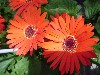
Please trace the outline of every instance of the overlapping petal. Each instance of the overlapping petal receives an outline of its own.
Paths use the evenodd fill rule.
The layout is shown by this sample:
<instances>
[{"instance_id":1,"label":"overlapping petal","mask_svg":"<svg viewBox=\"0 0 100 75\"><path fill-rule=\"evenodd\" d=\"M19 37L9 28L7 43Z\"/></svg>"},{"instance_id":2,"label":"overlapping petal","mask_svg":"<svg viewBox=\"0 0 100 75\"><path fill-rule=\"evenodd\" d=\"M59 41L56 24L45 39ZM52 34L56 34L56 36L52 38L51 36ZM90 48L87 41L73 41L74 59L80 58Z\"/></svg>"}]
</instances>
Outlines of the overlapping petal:
<instances>
[{"instance_id":1,"label":"overlapping petal","mask_svg":"<svg viewBox=\"0 0 100 75\"><path fill-rule=\"evenodd\" d=\"M34 7L41 7L42 4L47 4L49 2L46 0L9 0L10 4L8 5L11 6L12 11L13 10L19 10L15 13L19 15L20 14L23 12L28 10L29 8L29 6Z\"/></svg>"}]
</instances>

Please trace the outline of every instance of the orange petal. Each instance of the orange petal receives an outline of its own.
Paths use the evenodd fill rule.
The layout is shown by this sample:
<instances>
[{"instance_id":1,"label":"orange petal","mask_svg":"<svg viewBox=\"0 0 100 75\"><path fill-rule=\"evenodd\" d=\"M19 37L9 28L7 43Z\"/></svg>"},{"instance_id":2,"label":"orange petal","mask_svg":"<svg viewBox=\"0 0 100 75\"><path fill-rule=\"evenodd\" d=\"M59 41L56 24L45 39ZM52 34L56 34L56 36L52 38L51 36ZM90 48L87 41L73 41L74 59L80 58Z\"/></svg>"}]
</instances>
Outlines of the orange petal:
<instances>
[{"instance_id":1,"label":"orange petal","mask_svg":"<svg viewBox=\"0 0 100 75\"><path fill-rule=\"evenodd\" d=\"M21 46L17 47L18 45L15 47L19 49L16 53L16 55L20 55L23 54L24 55L25 53L23 54L24 51L26 52L30 49L26 50L27 45L29 47L29 43L25 43L23 42L23 43L19 44ZM26 41L25 41L26 42ZM26 51L25 50L26 50Z\"/></svg>"},{"instance_id":2,"label":"orange petal","mask_svg":"<svg viewBox=\"0 0 100 75\"><path fill-rule=\"evenodd\" d=\"M84 20L83 17L77 25L76 30L75 28L75 33L80 32L80 27L81 29L84 25ZM82 30L83 30L83 29L82 28Z\"/></svg>"},{"instance_id":3,"label":"orange petal","mask_svg":"<svg viewBox=\"0 0 100 75\"><path fill-rule=\"evenodd\" d=\"M10 20L10 23L14 26L20 29L24 29L25 27L25 25L23 24L21 24L14 20Z\"/></svg>"},{"instance_id":4,"label":"orange petal","mask_svg":"<svg viewBox=\"0 0 100 75\"><path fill-rule=\"evenodd\" d=\"M58 39L58 43L60 41L63 41L65 37L65 35L61 32L57 30L51 30L53 31L50 30L45 32L47 33L45 34L46 36L45 37L52 40L57 41Z\"/></svg>"},{"instance_id":5,"label":"orange petal","mask_svg":"<svg viewBox=\"0 0 100 75\"><path fill-rule=\"evenodd\" d=\"M56 42L63 42L64 38L56 36L51 36L53 35L46 34L45 38L47 38Z\"/></svg>"},{"instance_id":6,"label":"orange petal","mask_svg":"<svg viewBox=\"0 0 100 75\"><path fill-rule=\"evenodd\" d=\"M83 33L87 33L86 30L86 26L84 26L80 28L79 31L78 30L76 34L75 32L75 37L77 38L79 36Z\"/></svg>"},{"instance_id":7,"label":"orange petal","mask_svg":"<svg viewBox=\"0 0 100 75\"><path fill-rule=\"evenodd\" d=\"M33 41L32 46L36 51L37 49L37 43L36 39L31 40Z\"/></svg>"},{"instance_id":8,"label":"orange petal","mask_svg":"<svg viewBox=\"0 0 100 75\"><path fill-rule=\"evenodd\" d=\"M39 20L40 22L40 23L44 21L47 14L47 12L44 12L41 16Z\"/></svg>"},{"instance_id":9,"label":"orange petal","mask_svg":"<svg viewBox=\"0 0 100 75\"><path fill-rule=\"evenodd\" d=\"M17 22L17 23L20 29L21 28L23 29L26 28L28 25L23 19L18 16L15 16L14 18ZM16 23L15 25L16 22L14 21L15 22L11 25L13 25L17 27ZM19 23L20 24L18 24L18 23Z\"/></svg>"},{"instance_id":10,"label":"orange petal","mask_svg":"<svg viewBox=\"0 0 100 75\"><path fill-rule=\"evenodd\" d=\"M29 4L27 3L25 4L24 4L20 7L16 13L18 15L24 12L24 10L29 9L27 8Z\"/></svg>"},{"instance_id":11,"label":"orange petal","mask_svg":"<svg viewBox=\"0 0 100 75\"><path fill-rule=\"evenodd\" d=\"M9 6L12 6L12 9L15 10L22 6L23 6L23 4L18 2L10 2Z\"/></svg>"},{"instance_id":12,"label":"orange petal","mask_svg":"<svg viewBox=\"0 0 100 75\"><path fill-rule=\"evenodd\" d=\"M59 69L60 71L64 70L62 69L65 68L66 61L67 57L67 53L65 52L63 56L60 64Z\"/></svg>"},{"instance_id":13,"label":"orange petal","mask_svg":"<svg viewBox=\"0 0 100 75\"><path fill-rule=\"evenodd\" d=\"M78 42L81 42L86 40L93 36L95 34L93 32L85 33L86 32L83 33L79 36L77 38Z\"/></svg>"},{"instance_id":14,"label":"orange petal","mask_svg":"<svg viewBox=\"0 0 100 75\"><path fill-rule=\"evenodd\" d=\"M60 52L62 53L53 61L53 63L49 66L52 67L60 61L61 61L62 55L63 57L64 52Z\"/></svg>"},{"instance_id":15,"label":"orange petal","mask_svg":"<svg viewBox=\"0 0 100 75\"><path fill-rule=\"evenodd\" d=\"M19 41L10 42L13 44L8 43L10 44L9 47L9 48L13 48L14 47L21 42L25 40L21 39L23 40L20 39ZM8 40L8 42L9 42L9 41Z\"/></svg>"},{"instance_id":16,"label":"orange petal","mask_svg":"<svg viewBox=\"0 0 100 75\"><path fill-rule=\"evenodd\" d=\"M38 29L39 28L44 29L47 25L48 27L49 21L44 21L46 22L39 23L36 25Z\"/></svg>"},{"instance_id":17,"label":"orange petal","mask_svg":"<svg viewBox=\"0 0 100 75\"><path fill-rule=\"evenodd\" d=\"M57 58L61 53L60 51L56 51L56 52L51 55L51 57L46 61L49 62L50 62Z\"/></svg>"},{"instance_id":18,"label":"orange petal","mask_svg":"<svg viewBox=\"0 0 100 75\"><path fill-rule=\"evenodd\" d=\"M70 24L69 26L70 20L70 16L68 15L66 15L66 26L68 31L70 32L70 29L69 31L70 28Z\"/></svg>"},{"instance_id":19,"label":"orange petal","mask_svg":"<svg viewBox=\"0 0 100 75\"><path fill-rule=\"evenodd\" d=\"M14 39L10 39L12 40L7 41L7 44L14 43L15 42L19 42L17 41L21 42L20 41L25 39L22 37L20 38Z\"/></svg>"},{"instance_id":20,"label":"orange petal","mask_svg":"<svg viewBox=\"0 0 100 75\"><path fill-rule=\"evenodd\" d=\"M86 23L87 31L87 32L91 32L94 28L94 25L93 27L91 23L87 24Z\"/></svg>"},{"instance_id":21,"label":"orange petal","mask_svg":"<svg viewBox=\"0 0 100 75\"><path fill-rule=\"evenodd\" d=\"M66 35L66 31L67 27L66 29L66 24L63 18L60 16L59 19L60 26L64 34Z\"/></svg>"},{"instance_id":22,"label":"orange petal","mask_svg":"<svg viewBox=\"0 0 100 75\"><path fill-rule=\"evenodd\" d=\"M75 20L73 15L70 21L70 25L69 23L70 27L70 31L72 35L74 35L75 25Z\"/></svg>"},{"instance_id":23,"label":"orange petal","mask_svg":"<svg viewBox=\"0 0 100 75\"><path fill-rule=\"evenodd\" d=\"M90 59L85 58L86 61L88 66L91 66L93 64L88 60Z\"/></svg>"},{"instance_id":24,"label":"orange petal","mask_svg":"<svg viewBox=\"0 0 100 75\"><path fill-rule=\"evenodd\" d=\"M37 34L35 38L37 39L35 40L38 40L40 42L44 42L44 38L43 40L44 36L43 38L42 34Z\"/></svg>"},{"instance_id":25,"label":"orange petal","mask_svg":"<svg viewBox=\"0 0 100 75\"><path fill-rule=\"evenodd\" d=\"M79 59L82 63L83 65L87 66L87 63L84 57L82 57L81 53L79 53L77 54Z\"/></svg>"},{"instance_id":26,"label":"orange petal","mask_svg":"<svg viewBox=\"0 0 100 75\"><path fill-rule=\"evenodd\" d=\"M74 55L75 65L76 71L79 75L80 68L80 64L78 58L78 57L75 53Z\"/></svg>"},{"instance_id":27,"label":"orange petal","mask_svg":"<svg viewBox=\"0 0 100 75\"><path fill-rule=\"evenodd\" d=\"M82 16L79 16L76 20L76 25L78 25L77 24L82 18ZM76 26L75 26L75 27L76 27Z\"/></svg>"},{"instance_id":28,"label":"orange petal","mask_svg":"<svg viewBox=\"0 0 100 75\"><path fill-rule=\"evenodd\" d=\"M53 66L53 70L56 69L60 62L60 60Z\"/></svg>"},{"instance_id":29,"label":"orange petal","mask_svg":"<svg viewBox=\"0 0 100 75\"><path fill-rule=\"evenodd\" d=\"M49 50L45 51L41 54L45 56L46 55L52 55L52 54L56 52L54 51L47 51Z\"/></svg>"},{"instance_id":30,"label":"orange petal","mask_svg":"<svg viewBox=\"0 0 100 75\"><path fill-rule=\"evenodd\" d=\"M20 29L12 25L7 26L10 28L8 29Z\"/></svg>"},{"instance_id":31,"label":"orange petal","mask_svg":"<svg viewBox=\"0 0 100 75\"><path fill-rule=\"evenodd\" d=\"M89 47L94 45L98 42L98 38L92 38L88 39L84 41L79 43L79 46L85 47ZM88 42L88 43L87 44L87 42Z\"/></svg>"},{"instance_id":32,"label":"orange petal","mask_svg":"<svg viewBox=\"0 0 100 75\"><path fill-rule=\"evenodd\" d=\"M60 29L60 26L57 18L54 18L55 25L52 25L54 29Z\"/></svg>"},{"instance_id":33,"label":"orange petal","mask_svg":"<svg viewBox=\"0 0 100 75\"><path fill-rule=\"evenodd\" d=\"M59 49L59 51L63 50L62 45L61 43L56 43L52 41L50 42L44 42L42 47L46 49L49 49L54 51L58 51Z\"/></svg>"},{"instance_id":34,"label":"orange petal","mask_svg":"<svg viewBox=\"0 0 100 75\"><path fill-rule=\"evenodd\" d=\"M22 33L25 31L18 29L10 29L6 31L9 33L16 34L17 34L21 35L25 33Z\"/></svg>"},{"instance_id":35,"label":"orange petal","mask_svg":"<svg viewBox=\"0 0 100 75\"><path fill-rule=\"evenodd\" d=\"M67 74L70 68L71 59L71 55L69 54L68 53L68 57L67 57L65 69L66 69L66 74Z\"/></svg>"},{"instance_id":36,"label":"orange petal","mask_svg":"<svg viewBox=\"0 0 100 75\"><path fill-rule=\"evenodd\" d=\"M84 47L78 47L76 51L79 52L81 52L92 51L95 49L91 47L86 47L82 46Z\"/></svg>"},{"instance_id":37,"label":"orange petal","mask_svg":"<svg viewBox=\"0 0 100 75\"><path fill-rule=\"evenodd\" d=\"M29 46L30 44L28 42L28 40L25 40L21 42L17 45L16 44L16 48L20 48L24 46L26 43L27 42Z\"/></svg>"},{"instance_id":38,"label":"orange petal","mask_svg":"<svg viewBox=\"0 0 100 75\"><path fill-rule=\"evenodd\" d=\"M74 59L75 55L74 57L75 54L73 54L71 55L70 64L70 74L72 74L74 70L74 64L76 60Z\"/></svg>"},{"instance_id":39,"label":"orange petal","mask_svg":"<svg viewBox=\"0 0 100 75\"><path fill-rule=\"evenodd\" d=\"M30 48L30 45L27 44L22 53L22 55L26 55L28 52Z\"/></svg>"}]
</instances>

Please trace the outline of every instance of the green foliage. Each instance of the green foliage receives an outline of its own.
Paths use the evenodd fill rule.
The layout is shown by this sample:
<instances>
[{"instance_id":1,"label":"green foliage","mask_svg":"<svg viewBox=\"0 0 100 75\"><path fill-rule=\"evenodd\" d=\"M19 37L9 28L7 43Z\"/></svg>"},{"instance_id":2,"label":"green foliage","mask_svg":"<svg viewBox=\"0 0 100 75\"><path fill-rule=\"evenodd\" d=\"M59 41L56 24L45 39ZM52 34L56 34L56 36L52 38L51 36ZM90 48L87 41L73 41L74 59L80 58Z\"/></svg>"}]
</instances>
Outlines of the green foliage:
<instances>
[{"instance_id":1,"label":"green foliage","mask_svg":"<svg viewBox=\"0 0 100 75\"><path fill-rule=\"evenodd\" d=\"M4 73L5 73L8 66L13 60L14 58L12 56L8 55L6 59L4 56L0 57L0 75L4 75Z\"/></svg>"},{"instance_id":2,"label":"green foliage","mask_svg":"<svg viewBox=\"0 0 100 75\"><path fill-rule=\"evenodd\" d=\"M85 0L84 4L85 14L86 18L88 19L92 19L96 14L100 12L100 0Z\"/></svg>"},{"instance_id":3,"label":"green foliage","mask_svg":"<svg viewBox=\"0 0 100 75\"><path fill-rule=\"evenodd\" d=\"M41 69L41 63L38 59L33 56L26 56L24 57L20 56L16 56L12 54L7 54L5 57L5 55L0 58L0 75L40 75Z\"/></svg>"},{"instance_id":4,"label":"green foliage","mask_svg":"<svg viewBox=\"0 0 100 75\"><path fill-rule=\"evenodd\" d=\"M76 16L76 17L79 16L80 12L79 12L81 8L78 4L77 6L77 2L72 0L49 0L49 4L46 5L42 7L42 10L48 12L48 16L53 15L55 15L56 11L57 12L60 14L64 12L68 13L68 14Z\"/></svg>"},{"instance_id":5,"label":"green foliage","mask_svg":"<svg viewBox=\"0 0 100 75\"><path fill-rule=\"evenodd\" d=\"M95 28L100 35L100 17L99 17L95 25Z\"/></svg>"},{"instance_id":6,"label":"green foliage","mask_svg":"<svg viewBox=\"0 0 100 75\"><path fill-rule=\"evenodd\" d=\"M30 62L26 59L28 58L24 58L24 57L18 61L17 60L17 64L15 64L15 69L13 69L16 73L18 75L23 75L28 73L28 69L27 71L29 63Z\"/></svg>"},{"instance_id":7,"label":"green foliage","mask_svg":"<svg viewBox=\"0 0 100 75\"><path fill-rule=\"evenodd\" d=\"M2 55L0 58L0 75L5 75L6 71L7 67L8 69L9 63L10 65L13 60L14 60L13 55L7 54L9 55L4 55L6 56Z\"/></svg>"},{"instance_id":8,"label":"green foliage","mask_svg":"<svg viewBox=\"0 0 100 75\"><path fill-rule=\"evenodd\" d=\"M6 20L6 25L10 24L9 23L9 19L10 21L12 19L14 14L16 13L12 11L9 5L8 0L0 0L0 15L2 15Z\"/></svg>"},{"instance_id":9,"label":"green foliage","mask_svg":"<svg viewBox=\"0 0 100 75\"><path fill-rule=\"evenodd\" d=\"M93 58L92 61L97 64L100 64L100 41L98 44L94 46L95 52L98 57L99 58Z\"/></svg>"},{"instance_id":10,"label":"green foliage","mask_svg":"<svg viewBox=\"0 0 100 75\"><path fill-rule=\"evenodd\" d=\"M50 65L51 64L48 64L44 61L42 61L41 66L41 75L60 75L60 71L59 73L58 69L57 67L55 70L52 70L50 67L49 69Z\"/></svg>"},{"instance_id":11,"label":"green foliage","mask_svg":"<svg viewBox=\"0 0 100 75\"><path fill-rule=\"evenodd\" d=\"M6 38L7 32L5 31L3 31L1 35L0 33L0 40L1 44L0 48L8 48L8 44L7 46L6 41L7 40Z\"/></svg>"},{"instance_id":12,"label":"green foliage","mask_svg":"<svg viewBox=\"0 0 100 75\"><path fill-rule=\"evenodd\" d=\"M1 35L0 33L0 41L4 42L2 41L4 41L3 37L4 39L6 35L6 31L3 31Z\"/></svg>"}]
</instances>

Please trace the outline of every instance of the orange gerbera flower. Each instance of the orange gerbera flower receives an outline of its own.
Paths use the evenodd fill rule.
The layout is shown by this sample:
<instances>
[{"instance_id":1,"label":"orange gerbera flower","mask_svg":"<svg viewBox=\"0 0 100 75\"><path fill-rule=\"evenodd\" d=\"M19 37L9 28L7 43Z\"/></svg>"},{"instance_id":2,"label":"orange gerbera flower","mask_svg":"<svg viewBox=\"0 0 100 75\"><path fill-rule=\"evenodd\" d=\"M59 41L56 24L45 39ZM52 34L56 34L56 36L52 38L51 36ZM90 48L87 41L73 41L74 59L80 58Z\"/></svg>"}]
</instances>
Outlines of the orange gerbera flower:
<instances>
[{"instance_id":1,"label":"orange gerbera flower","mask_svg":"<svg viewBox=\"0 0 100 75\"><path fill-rule=\"evenodd\" d=\"M46 0L9 0L10 4L8 5L12 7L12 11L13 10L19 9L18 10L16 14L20 14L24 11L27 10L30 5L33 7L36 6L37 7L41 7L41 4L47 4L49 2Z\"/></svg>"},{"instance_id":2,"label":"orange gerbera flower","mask_svg":"<svg viewBox=\"0 0 100 75\"><path fill-rule=\"evenodd\" d=\"M90 23L88 24L84 24L84 18L81 17L83 16L81 16L76 19L75 20L74 16L70 17L68 14L64 13L63 15L62 13L62 16L57 15L57 18L52 17L53 21L50 22L50 26L46 29L45 35L46 34L45 38L49 40L44 42L42 48L43 46L44 50L43 54L45 58L48 58L47 62L49 62L53 61L53 62L50 67L52 67L54 70L59 64L59 69L61 73L61 75L65 75L63 74L66 73L70 72L70 74L72 74L74 70L74 69L78 72L76 73L80 73L80 66L79 61L84 65L86 66L91 65L91 61L90 63L89 58L95 58L97 57L93 52L94 49L91 46L95 45L98 41L98 38L90 38L95 34L91 31L94 29L94 25L93 27Z\"/></svg>"},{"instance_id":3,"label":"orange gerbera flower","mask_svg":"<svg viewBox=\"0 0 100 75\"><path fill-rule=\"evenodd\" d=\"M0 33L1 35L2 31L5 27L3 23L5 22L5 20L0 14Z\"/></svg>"},{"instance_id":4,"label":"orange gerbera flower","mask_svg":"<svg viewBox=\"0 0 100 75\"><path fill-rule=\"evenodd\" d=\"M33 47L36 51L37 49L37 45L39 46L42 41L43 43L44 34L43 32L46 25L48 25L49 22L48 21L44 21L46 16L46 12L44 12L41 16L41 10L36 8L35 6L34 8L30 8L29 12L25 12L22 14L22 18L21 18L16 15L13 21L12 19L10 22L12 24L8 27L11 29L7 30L8 33L7 38L10 39L10 40L6 43L11 45L8 47L12 48L15 47L13 48L18 48L18 50L16 54L18 55L22 55L20 54L25 55L29 50L31 55L32 55Z\"/></svg>"}]
</instances>

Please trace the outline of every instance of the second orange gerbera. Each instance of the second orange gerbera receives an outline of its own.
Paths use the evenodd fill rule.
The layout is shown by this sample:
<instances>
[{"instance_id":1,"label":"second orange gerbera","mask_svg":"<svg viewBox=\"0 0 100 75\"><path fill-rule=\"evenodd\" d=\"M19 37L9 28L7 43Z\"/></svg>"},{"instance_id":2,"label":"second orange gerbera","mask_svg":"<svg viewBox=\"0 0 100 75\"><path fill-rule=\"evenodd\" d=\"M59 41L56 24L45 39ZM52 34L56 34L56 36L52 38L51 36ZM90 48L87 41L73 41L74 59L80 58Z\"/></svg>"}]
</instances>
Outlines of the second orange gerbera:
<instances>
[{"instance_id":1,"label":"second orange gerbera","mask_svg":"<svg viewBox=\"0 0 100 75\"><path fill-rule=\"evenodd\" d=\"M46 13L46 12L41 15L41 10L34 7L35 8L31 8L30 6L29 12L25 12L22 14L22 18L21 18L17 16L15 16L14 20L12 20L10 21L11 25L9 25L9 27L10 29L6 31L8 32L7 39L11 39L6 43L11 45L8 47L13 48L18 48L18 50L16 54L19 55L23 55L27 54L27 53L29 50L32 56L33 50L34 47L34 50L37 50L37 46L39 46L42 41L43 43L44 34L43 32L46 25L48 25L48 21L45 21Z\"/></svg>"},{"instance_id":2,"label":"second orange gerbera","mask_svg":"<svg viewBox=\"0 0 100 75\"><path fill-rule=\"evenodd\" d=\"M44 51L43 54L45 58L48 58L47 62L52 62L51 66L49 67L52 67L54 70L59 64L59 69L61 73L61 75L67 74L69 71L71 75L72 74L74 70L75 69L77 73L80 73L80 66L79 62L80 62L84 65L86 66L91 65L91 61L90 63L89 58L94 58L97 56L93 53L93 49L94 50L92 46L96 44L98 41L98 39L96 38L90 38L95 34L91 31L94 29L94 25L93 27L90 23L88 24L84 24L84 20L81 16L76 19L74 17L70 17L68 14L64 13L63 15L62 13L62 16L57 15L57 18L52 17L52 20L54 20L50 22L50 26L46 29L45 35L46 34L45 38L47 39L43 44Z\"/></svg>"},{"instance_id":3,"label":"second orange gerbera","mask_svg":"<svg viewBox=\"0 0 100 75\"><path fill-rule=\"evenodd\" d=\"M0 14L0 33L1 35L2 31L5 27L3 23L5 22L5 20Z\"/></svg>"},{"instance_id":4,"label":"second orange gerbera","mask_svg":"<svg viewBox=\"0 0 100 75\"><path fill-rule=\"evenodd\" d=\"M18 9L19 10L15 13L19 15L20 14L24 11L28 9L29 7L30 6L35 7L33 6L37 7L41 7L41 4L47 4L49 2L46 0L9 0L10 4L9 4L13 10L14 10Z\"/></svg>"}]
</instances>

